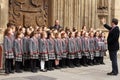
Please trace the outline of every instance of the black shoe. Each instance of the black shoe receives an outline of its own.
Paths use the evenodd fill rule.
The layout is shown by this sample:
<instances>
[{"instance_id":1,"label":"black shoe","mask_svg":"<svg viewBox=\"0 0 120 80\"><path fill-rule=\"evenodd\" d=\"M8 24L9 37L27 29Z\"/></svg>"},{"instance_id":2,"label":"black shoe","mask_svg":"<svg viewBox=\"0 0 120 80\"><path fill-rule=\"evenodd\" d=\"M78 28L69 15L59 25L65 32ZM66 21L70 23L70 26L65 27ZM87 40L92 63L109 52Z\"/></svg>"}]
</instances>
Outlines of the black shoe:
<instances>
[{"instance_id":1,"label":"black shoe","mask_svg":"<svg viewBox=\"0 0 120 80\"><path fill-rule=\"evenodd\" d=\"M99 64L105 65L105 63L103 62Z\"/></svg>"},{"instance_id":2,"label":"black shoe","mask_svg":"<svg viewBox=\"0 0 120 80\"><path fill-rule=\"evenodd\" d=\"M82 66L79 64L74 65L77 67L78 67Z\"/></svg>"},{"instance_id":3,"label":"black shoe","mask_svg":"<svg viewBox=\"0 0 120 80\"><path fill-rule=\"evenodd\" d=\"M10 74L7 70L5 73L6 74Z\"/></svg>"},{"instance_id":4,"label":"black shoe","mask_svg":"<svg viewBox=\"0 0 120 80\"><path fill-rule=\"evenodd\" d=\"M14 74L14 71L13 71L8 72Z\"/></svg>"},{"instance_id":5,"label":"black shoe","mask_svg":"<svg viewBox=\"0 0 120 80\"><path fill-rule=\"evenodd\" d=\"M93 63L89 63L88 65L93 66Z\"/></svg>"},{"instance_id":6,"label":"black shoe","mask_svg":"<svg viewBox=\"0 0 120 80\"><path fill-rule=\"evenodd\" d=\"M47 68L48 71L53 71L55 69L51 68Z\"/></svg>"},{"instance_id":7,"label":"black shoe","mask_svg":"<svg viewBox=\"0 0 120 80\"><path fill-rule=\"evenodd\" d=\"M72 65L69 65L69 68L74 68L76 66Z\"/></svg>"},{"instance_id":8,"label":"black shoe","mask_svg":"<svg viewBox=\"0 0 120 80\"><path fill-rule=\"evenodd\" d=\"M58 66L56 66L55 69L62 69Z\"/></svg>"},{"instance_id":9,"label":"black shoe","mask_svg":"<svg viewBox=\"0 0 120 80\"><path fill-rule=\"evenodd\" d=\"M53 66L52 68L51 66L51 70L54 70Z\"/></svg>"},{"instance_id":10,"label":"black shoe","mask_svg":"<svg viewBox=\"0 0 120 80\"><path fill-rule=\"evenodd\" d=\"M83 64L84 67L88 67L88 65L87 64Z\"/></svg>"},{"instance_id":11,"label":"black shoe","mask_svg":"<svg viewBox=\"0 0 120 80\"><path fill-rule=\"evenodd\" d=\"M14 72L18 73L22 73L22 71L20 70Z\"/></svg>"},{"instance_id":12,"label":"black shoe","mask_svg":"<svg viewBox=\"0 0 120 80\"><path fill-rule=\"evenodd\" d=\"M117 76L118 74L111 72L106 74L108 75L112 75Z\"/></svg>"},{"instance_id":13,"label":"black shoe","mask_svg":"<svg viewBox=\"0 0 120 80\"><path fill-rule=\"evenodd\" d=\"M37 70L31 70L32 73L37 73Z\"/></svg>"},{"instance_id":14,"label":"black shoe","mask_svg":"<svg viewBox=\"0 0 120 80\"><path fill-rule=\"evenodd\" d=\"M47 72L47 70L46 69L42 69L39 71L43 72Z\"/></svg>"}]
</instances>

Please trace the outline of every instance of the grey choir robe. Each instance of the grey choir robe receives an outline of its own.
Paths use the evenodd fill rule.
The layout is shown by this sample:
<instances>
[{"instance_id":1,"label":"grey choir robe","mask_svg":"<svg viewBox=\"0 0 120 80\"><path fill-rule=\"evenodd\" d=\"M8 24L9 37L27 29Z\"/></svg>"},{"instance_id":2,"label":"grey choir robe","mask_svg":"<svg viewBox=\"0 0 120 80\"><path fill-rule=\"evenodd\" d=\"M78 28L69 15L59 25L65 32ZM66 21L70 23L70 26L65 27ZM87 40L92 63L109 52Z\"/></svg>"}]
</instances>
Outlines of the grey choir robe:
<instances>
[{"instance_id":1,"label":"grey choir robe","mask_svg":"<svg viewBox=\"0 0 120 80\"><path fill-rule=\"evenodd\" d=\"M55 59L55 55L54 46L55 46L54 43L55 45L54 39L47 39L48 45L48 56L49 60L54 60Z\"/></svg>"},{"instance_id":2,"label":"grey choir robe","mask_svg":"<svg viewBox=\"0 0 120 80\"><path fill-rule=\"evenodd\" d=\"M22 56L24 52L23 51L23 41L24 40L20 39L21 40L15 39L14 44L14 48L15 60L16 61L22 62L22 58L23 60Z\"/></svg>"},{"instance_id":3,"label":"grey choir robe","mask_svg":"<svg viewBox=\"0 0 120 80\"><path fill-rule=\"evenodd\" d=\"M75 48L76 52L75 50L76 54L75 52L75 58L77 58L81 59L82 57L81 52L82 46L81 37L76 37L75 40Z\"/></svg>"},{"instance_id":4,"label":"grey choir robe","mask_svg":"<svg viewBox=\"0 0 120 80\"><path fill-rule=\"evenodd\" d=\"M94 39L95 43L94 41L95 47L95 55L93 56L98 57L100 56L100 39L97 37L94 38L95 40Z\"/></svg>"},{"instance_id":5,"label":"grey choir robe","mask_svg":"<svg viewBox=\"0 0 120 80\"><path fill-rule=\"evenodd\" d=\"M100 38L100 48L101 46L100 51L100 57L102 57L106 55L107 47L107 43L105 43L105 38Z\"/></svg>"},{"instance_id":6,"label":"grey choir robe","mask_svg":"<svg viewBox=\"0 0 120 80\"><path fill-rule=\"evenodd\" d=\"M62 48L62 43L61 39L55 39L55 51L56 59L60 60L61 59L61 55L63 51Z\"/></svg>"},{"instance_id":7,"label":"grey choir robe","mask_svg":"<svg viewBox=\"0 0 120 80\"><path fill-rule=\"evenodd\" d=\"M66 38L61 39L62 41L62 48L63 52L61 56L63 58L67 58L68 50L67 51L68 47L68 42Z\"/></svg>"},{"instance_id":8,"label":"grey choir robe","mask_svg":"<svg viewBox=\"0 0 120 80\"><path fill-rule=\"evenodd\" d=\"M41 60L48 61L48 43L46 39L39 39L39 48L40 58Z\"/></svg>"},{"instance_id":9,"label":"grey choir robe","mask_svg":"<svg viewBox=\"0 0 120 80\"><path fill-rule=\"evenodd\" d=\"M68 41L68 59L74 59L75 57L75 38L71 37L73 38L69 38Z\"/></svg>"},{"instance_id":10,"label":"grey choir robe","mask_svg":"<svg viewBox=\"0 0 120 80\"><path fill-rule=\"evenodd\" d=\"M23 55L24 59L29 59L30 54L29 53L29 44L30 38L26 37L24 37L23 40L23 47L24 57Z\"/></svg>"},{"instance_id":11,"label":"grey choir robe","mask_svg":"<svg viewBox=\"0 0 120 80\"><path fill-rule=\"evenodd\" d=\"M38 59L39 52L38 43L38 39L36 38L30 38L29 45L30 58L33 59Z\"/></svg>"},{"instance_id":12,"label":"grey choir robe","mask_svg":"<svg viewBox=\"0 0 120 80\"><path fill-rule=\"evenodd\" d=\"M90 55L89 59L93 60L94 58L95 44L94 46L95 42L94 44L95 40L94 42L95 38L89 38L89 45L90 49L89 47L90 51L89 49Z\"/></svg>"},{"instance_id":13,"label":"grey choir robe","mask_svg":"<svg viewBox=\"0 0 120 80\"><path fill-rule=\"evenodd\" d=\"M5 56L6 59L13 59L14 57L13 46L13 42L14 40L12 36L8 37L7 35L6 37L5 35L3 44Z\"/></svg>"},{"instance_id":14,"label":"grey choir robe","mask_svg":"<svg viewBox=\"0 0 120 80\"><path fill-rule=\"evenodd\" d=\"M86 37L82 37L82 55L85 56L89 57L89 49L90 51L89 42L89 38Z\"/></svg>"}]
</instances>

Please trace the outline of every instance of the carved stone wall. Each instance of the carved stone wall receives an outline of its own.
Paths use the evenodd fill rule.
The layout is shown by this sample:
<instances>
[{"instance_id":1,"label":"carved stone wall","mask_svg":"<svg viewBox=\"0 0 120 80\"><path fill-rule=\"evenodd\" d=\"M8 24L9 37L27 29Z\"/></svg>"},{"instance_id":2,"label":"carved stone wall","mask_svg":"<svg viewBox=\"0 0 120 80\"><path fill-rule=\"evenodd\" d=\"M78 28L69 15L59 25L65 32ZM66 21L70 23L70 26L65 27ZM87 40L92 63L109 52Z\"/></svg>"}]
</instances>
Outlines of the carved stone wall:
<instances>
[{"instance_id":1,"label":"carved stone wall","mask_svg":"<svg viewBox=\"0 0 120 80\"><path fill-rule=\"evenodd\" d=\"M36 26L40 26L40 27L44 26L48 26L48 0L9 0L9 21L12 23L16 24L18 27L19 25L27 27L31 26L35 27Z\"/></svg>"}]
</instances>

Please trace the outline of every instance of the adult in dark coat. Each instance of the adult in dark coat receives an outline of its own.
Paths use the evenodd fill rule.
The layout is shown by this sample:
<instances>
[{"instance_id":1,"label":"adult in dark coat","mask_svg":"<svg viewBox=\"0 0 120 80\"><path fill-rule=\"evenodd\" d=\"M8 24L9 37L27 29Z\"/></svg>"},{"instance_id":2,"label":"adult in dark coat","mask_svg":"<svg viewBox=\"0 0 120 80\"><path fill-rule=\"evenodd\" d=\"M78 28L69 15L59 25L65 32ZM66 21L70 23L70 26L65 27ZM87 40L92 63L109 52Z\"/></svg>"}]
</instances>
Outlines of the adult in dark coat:
<instances>
[{"instance_id":1,"label":"adult in dark coat","mask_svg":"<svg viewBox=\"0 0 120 80\"><path fill-rule=\"evenodd\" d=\"M109 32L107 40L109 53L111 62L112 62L112 72L106 74L109 75L118 75L118 70L117 57L117 53L119 49L119 27L117 26L118 24L118 20L115 18L112 19L112 24L111 22L112 27L110 27L110 26L106 24L106 21L104 17L102 20L101 20L105 28L109 30Z\"/></svg>"},{"instance_id":2,"label":"adult in dark coat","mask_svg":"<svg viewBox=\"0 0 120 80\"><path fill-rule=\"evenodd\" d=\"M55 29L59 31L60 30L64 27L60 26L59 21L60 20L55 20L55 25L51 28L54 29Z\"/></svg>"}]
</instances>

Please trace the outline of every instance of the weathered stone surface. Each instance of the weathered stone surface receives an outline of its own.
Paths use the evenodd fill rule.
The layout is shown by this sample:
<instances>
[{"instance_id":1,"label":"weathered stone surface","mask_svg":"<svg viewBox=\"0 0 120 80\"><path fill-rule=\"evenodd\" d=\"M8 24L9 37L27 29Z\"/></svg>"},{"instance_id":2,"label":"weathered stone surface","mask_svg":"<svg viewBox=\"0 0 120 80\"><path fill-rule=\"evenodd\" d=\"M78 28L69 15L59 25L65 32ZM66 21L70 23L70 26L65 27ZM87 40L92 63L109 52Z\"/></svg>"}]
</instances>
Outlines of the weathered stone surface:
<instances>
[{"instance_id":1,"label":"weathered stone surface","mask_svg":"<svg viewBox=\"0 0 120 80\"><path fill-rule=\"evenodd\" d=\"M31 26L35 27L36 26L40 26L40 27L44 26L48 26L48 0L9 0L9 22L10 22L18 26L21 26L19 25L27 27Z\"/></svg>"}]
</instances>

